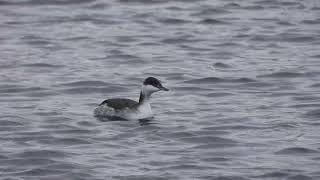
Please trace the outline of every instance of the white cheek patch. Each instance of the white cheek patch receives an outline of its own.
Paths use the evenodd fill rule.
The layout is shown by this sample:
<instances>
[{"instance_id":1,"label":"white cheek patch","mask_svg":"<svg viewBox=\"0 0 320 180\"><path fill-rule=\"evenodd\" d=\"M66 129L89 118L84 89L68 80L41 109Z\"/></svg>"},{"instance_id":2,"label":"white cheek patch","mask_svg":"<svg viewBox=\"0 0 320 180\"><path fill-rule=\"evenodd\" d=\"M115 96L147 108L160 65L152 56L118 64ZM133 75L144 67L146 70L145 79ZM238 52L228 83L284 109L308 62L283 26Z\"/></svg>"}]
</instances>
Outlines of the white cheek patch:
<instances>
[{"instance_id":1,"label":"white cheek patch","mask_svg":"<svg viewBox=\"0 0 320 180\"><path fill-rule=\"evenodd\" d=\"M145 93L151 93L159 91L159 88L157 88L151 85L143 85L143 89Z\"/></svg>"}]
</instances>

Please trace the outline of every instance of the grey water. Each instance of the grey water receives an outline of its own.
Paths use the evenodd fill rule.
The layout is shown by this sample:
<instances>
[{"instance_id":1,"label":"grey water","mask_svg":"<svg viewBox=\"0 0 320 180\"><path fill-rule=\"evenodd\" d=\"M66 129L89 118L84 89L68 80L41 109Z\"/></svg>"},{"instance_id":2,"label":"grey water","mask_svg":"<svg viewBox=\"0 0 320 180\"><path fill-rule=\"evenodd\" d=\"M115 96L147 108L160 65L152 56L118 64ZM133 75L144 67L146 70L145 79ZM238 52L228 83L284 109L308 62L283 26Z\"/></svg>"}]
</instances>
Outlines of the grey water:
<instances>
[{"instance_id":1,"label":"grey water","mask_svg":"<svg viewBox=\"0 0 320 180\"><path fill-rule=\"evenodd\" d=\"M149 0L0 0L0 179L21 180L49 180L60 179L77 180L81 179L96 180L110 179L115 180L161 180L275 180L320 180L320 1L316 0ZM101 121L93 116L93 109L106 98L123 97L137 100L143 79L153 75L172 91L153 94L152 105L155 116L152 121Z\"/></svg>"}]
</instances>

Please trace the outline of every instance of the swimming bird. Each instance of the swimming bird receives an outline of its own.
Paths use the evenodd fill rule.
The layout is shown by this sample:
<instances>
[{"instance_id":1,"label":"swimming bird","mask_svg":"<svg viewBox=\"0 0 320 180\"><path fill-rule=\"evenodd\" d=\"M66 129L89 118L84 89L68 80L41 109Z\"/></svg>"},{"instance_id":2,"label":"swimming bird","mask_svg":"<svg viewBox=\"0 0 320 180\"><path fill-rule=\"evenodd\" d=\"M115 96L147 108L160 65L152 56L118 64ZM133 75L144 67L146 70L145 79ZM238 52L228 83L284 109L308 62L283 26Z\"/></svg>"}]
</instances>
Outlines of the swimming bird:
<instances>
[{"instance_id":1,"label":"swimming bird","mask_svg":"<svg viewBox=\"0 0 320 180\"><path fill-rule=\"evenodd\" d=\"M153 77L149 77L144 80L142 85L139 100L139 102L130 99L116 98L108 99L102 102L94 111L94 115L97 117L103 117L114 118L114 117L128 120L132 120L145 119L153 117L153 113L151 109L150 103L150 99L151 95L155 92L162 91L169 91L169 89L165 88L158 79Z\"/></svg>"}]
</instances>

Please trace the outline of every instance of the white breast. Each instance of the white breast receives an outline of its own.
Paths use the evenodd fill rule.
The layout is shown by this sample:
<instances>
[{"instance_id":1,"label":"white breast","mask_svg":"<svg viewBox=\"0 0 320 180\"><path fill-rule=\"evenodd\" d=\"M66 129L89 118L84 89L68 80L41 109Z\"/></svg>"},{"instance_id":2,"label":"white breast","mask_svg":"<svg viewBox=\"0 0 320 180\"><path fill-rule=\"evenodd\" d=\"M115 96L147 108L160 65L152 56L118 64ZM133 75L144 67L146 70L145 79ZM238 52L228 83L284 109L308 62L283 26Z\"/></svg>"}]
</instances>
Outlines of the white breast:
<instances>
[{"instance_id":1,"label":"white breast","mask_svg":"<svg viewBox=\"0 0 320 180\"><path fill-rule=\"evenodd\" d=\"M141 119L149 118L153 117L153 115L150 104L149 102L144 102L144 103L138 106L137 109L131 109L127 108L120 110L116 110L106 105L102 105L96 108L94 112L95 116L115 116L130 120L134 120Z\"/></svg>"},{"instance_id":2,"label":"white breast","mask_svg":"<svg viewBox=\"0 0 320 180\"><path fill-rule=\"evenodd\" d=\"M137 112L137 113L140 118L138 119L141 119L153 117L153 113L151 109L150 103L149 102L145 102L143 103L138 107Z\"/></svg>"}]
</instances>

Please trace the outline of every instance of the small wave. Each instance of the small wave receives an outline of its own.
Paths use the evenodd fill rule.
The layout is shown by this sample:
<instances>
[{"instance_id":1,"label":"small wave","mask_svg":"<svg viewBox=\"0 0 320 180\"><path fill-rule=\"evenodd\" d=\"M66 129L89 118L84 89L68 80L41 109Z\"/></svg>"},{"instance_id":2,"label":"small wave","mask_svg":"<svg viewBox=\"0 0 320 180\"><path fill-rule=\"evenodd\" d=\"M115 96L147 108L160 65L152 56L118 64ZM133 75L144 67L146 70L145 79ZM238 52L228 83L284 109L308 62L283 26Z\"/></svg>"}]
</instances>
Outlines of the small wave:
<instances>
[{"instance_id":1,"label":"small wave","mask_svg":"<svg viewBox=\"0 0 320 180\"><path fill-rule=\"evenodd\" d=\"M301 101L317 101L317 103L320 99L320 97L319 97L312 95L302 95L304 96L299 96L293 97L294 100Z\"/></svg>"},{"instance_id":2,"label":"small wave","mask_svg":"<svg viewBox=\"0 0 320 180\"><path fill-rule=\"evenodd\" d=\"M221 42L223 43L218 43L212 46L223 47L238 47L243 46L241 44L233 42Z\"/></svg>"},{"instance_id":3,"label":"small wave","mask_svg":"<svg viewBox=\"0 0 320 180\"><path fill-rule=\"evenodd\" d=\"M231 8L232 9L237 8L241 8L241 5L237 3L232 2L232 3L225 4L224 7L225 8Z\"/></svg>"},{"instance_id":4,"label":"small wave","mask_svg":"<svg viewBox=\"0 0 320 180\"><path fill-rule=\"evenodd\" d=\"M56 161L45 158L15 158L13 159L9 159L1 160L0 163L1 166L15 166L13 167L22 166L33 166L35 165L40 166L44 166L55 163Z\"/></svg>"},{"instance_id":5,"label":"small wave","mask_svg":"<svg viewBox=\"0 0 320 180\"><path fill-rule=\"evenodd\" d=\"M9 158L8 157L3 155L0 155L0 160L4 160Z\"/></svg>"},{"instance_id":6,"label":"small wave","mask_svg":"<svg viewBox=\"0 0 320 180\"><path fill-rule=\"evenodd\" d=\"M114 37L116 38L118 42L134 42L138 41L138 39L134 37L130 36L118 36Z\"/></svg>"},{"instance_id":7,"label":"small wave","mask_svg":"<svg viewBox=\"0 0 320 180\"><path fill-rule=\"evenodd\" d=\"M55 130L53 131L61 134L64 134L70 136L70 134L80 135L81 134L86 135L90 134L95 133L98 131L93 131L82 129L72 129L68 130ZM49 126L44 126L44 127L49 129L51 127ZM53 128L55 128L54 125Z\"/></svg>"},{"instance_id":8,"label":"small wave","mask_svg":"<svg viewBox=\"0 0 320 180\"><path fill-rule=\"evenodd\" d=\"M93 87L100 86L108 86L111 84L101 81L92 81L88 80L90 81L78 81L67 83L60 84L59 86L67 86L72 87L87 86L85 87L90 86L95 86Z\"/></svg>"},{"instance_id":9,"label":"small wave","mask_svg":"<svg viewBox=\"0 0 320 180\"><path fill-rule=\"evenodd\" d=\"M289 155L296 154L305 154L314 153L318 153L318 151L302 147L293 147L291 148L286 148L279 151L275 152L275 154L285 154Z\"/></svg>"},{"instance_id":10,"label":"small wave","mask_svg":"<svg viewBox=\"0 0 320 180\"><path fill-rule=\"evenodd\" d=\"M15 121L3 120L2 121L1 119L0 124L1 127L6 126L23 126L23 124Z\"/></svg>"},{"instance_id":11,"label":"small wave","mask_svg":"<svg viewBox=\"0 0 320 180\"><path fill-rule=\"evenodd\" d=\"M62 90L63 93L68 94L85 94L100 93L117 92L122 92L127 90L128 89L120 86L108 86L106 87L81 87L66 89Z\"/></svg>"},{"instance_id":12,"label":"small wave","mask_svg":"<svg viewBox=\"0 0 320 180\"><path fill-rule=\"evenodd\" d=\"M44 139L39 141L44 144L57 145L67 146L80 145L87 145L92 143L88 141L83 139L77 138L57 138L53 139Z\"/></svg>"},{"instance_id":13,"label":"small wave","mask_svg":"<svg viewBox=\"0 0 320 180\"><path fill-rule=\"evenodd\" d=\"M43 97L54 96L58 94L57 92L43 91L34 91L36 92L31 91L33 92L29 92L22 94L26 97L33 97L38 98Z\"/></svg>"},{"instance_id":14,"label":"small wave","mask_svg":"<svg viewBox=\"0 0 320 180\"><path fill-rule=\"evenodd\" d=\"M116 55L111 55L106 57L106 58L111 59L122 60L127 63L131 63L133 62L140 63L144 63L146 62L142 60L138 57L134 55L124 54L114 54Z\"/></svg>"},{"instance_id":15,"label":"small wave","mask_svg":"<svg viewBox=\"0 0 320 180\"><path fill-rule=\"evenodd\" d=\"M104 24L111 25L120 23L117 21L115 21L107 19L103 16L99 16L97 15L93 16L87 15L78 15L76 16L69 17L65 16L61 17L56 17L49 19L45 21L42 20L36 21L43 24L55 24L66 23L71 22L69 23L80 22L90 22L90 23L99 25ZM76 38L78 37L65 38L64 40L68 40L69 41L74 40L78 40L91 39L88 37L83 37L79 36L81 37Z\"/></svg>"},{"instance_id":16,"label":"small wave","mask_svg":"<svg viewBox=\"0 0 320 180\"><path fill-rule=\"evenodd\" d=\"M21 66L28 67L43 68L59 68L63 67L63 65L59 65L44 63L32 63L28 64L24 64Z\"/></svg>"},{"instance_id":17,"label":"small wave","mask_svg":"<svg viewBox=\"0 0 320 180\"><path fill-rule=\"evenodd\" d=\"M157 47L161 46L161 44L156 42L141 42L140 44L140 41L138 45L143 47L144 46L148 46L148 47L152 46L156 46Z\"/></svg>"},{"instance_id":18,"label":"small wave","mask_svg":"<svg viewBox=\"0 0 320 180\"><path fill-rule=\"evenodd\" d=\"M252 20L258 21L271 22L275 22L279 20L276 18L264 18L258 17L260 18L254 17L256 18L252 18Z\"/></svg>"},{"instance_id":19,"label":"small wave","mask_svg":"<svg viewBox=\"0 0 320 180\"><path fill-rule=\"evenodd\" d=\"M221 148L226 148L233 147L237 145L236 143L217 143L215 144L204 144L198 145L193 147L193 149L211 149L218 148L216 149Z\"/></svg>"},{"instance_id":20,"label":"small wave","mask_svg":"<svg viewBox=\"0 0 320 180\"><path fill-rule=\"evenodd\" d=\"M317 40L318 39L312 36L298 36L296 37L285 37L281 40L288 42L298 42L296 43L303 42L301 43L306 42L312 42Z\"/></svg>"},{"instance_id":21,"label":"small wave","mask_svg":"<svg viewBox=\"0 0 320 180\"><path fill-rule=\"evenodd\" d=\"M195 136L193 137L181 138L182 141L199 144L216 144L214 145L223 144L236 144L237 142L231 139L224 138L212 136Z\"/></svg>"},{"instance_id":22,"label":"small wave","mask_svg":"<svg viewBox=\"0 0 320 180\"><path fill-rule=\"evenodd\" d=\"M309 176L301 175L293 175L295 176L291 176L286 179L287 180L312 180L314 179Z\"/></svg>"},{"instance_id":23,"label":"small wave","mask_svg":"<svg viewBox=\"0 0 320 180\"><path fill-rule=\"evenodd\" d=\"M191 92L198 91L196 92L205 91L211 91L213 90L206 88L196 87L190 86L192 87L187 86L186 88L186 86L182 87L178 86L180 87L173 87L170 89L178 90L179 92L184 91Z\"/></svg>"},{"instance_id":24,"label":"small wave","mask_svg":"<svg viewBox=\"0 0 320 180\"><path fill-rule=\"evenodd\" d=\"M270 35L268 35L254 34L256 35L252 34L250 39L253 41L263 42L270 41L274 41L275 39L275 37Z\"/></svg>"},{"instance_id":25,"label":"small wave","mask_svg":"<svg viewBox=\"0 0 320 180\"><path fill-rule=\"evenodd\" d=\"M40 116L54 116L59 115L62 113L60 112L52 111L48 111L46 112L34 112L33 114Z\"/></svg>"},{"instance_id":26,"label":"small wave","mask_svg":"<svg viewBox=\"0 0 320 180\"><path fill-rule=\"evenodd\" d=\"M90 9L99 10L107 9L110 5L106 3L102 2L98 2L100 3L96 3L92 5L91 4L88 8Z\"/></svg>"},{"instance_id":27,"label":"small wave","mask_svg":"<svg viewBox=\"0 0 320 180\"><path fill-rule=\"evenodd\" d=\"M302 95L301 94L293 92L292 93L288 92L273 92L271 93L265 94L262 96L269 97L287 97L285 96L289 97L296 96Z\"/></svg>"},{"instance_id":28,"label":"small wave","mask_svg":"<svg viewBox=\"0 0 320 180\"><path fill-rule=\"evenodd\" d=\"M253 82L249 84L246 84L246 85L254 88L255 86L256 88L263 87L270 87L274 86L274 84L265 82Z\"/></svg>"},{"instance_id":29,"label":"small wave","mask_svg":"<svg viewBox=\"0 0 320 180\"><path fill-rule=\"evenodd\" d=\"M283 1L279 1L279 4L282 6L295 6L301 8L305 6L301 3L297 2Z\"/></svg>"},{"instance_id":30,"label":"small wave","mask_svg":"<svg viewBox=\"0 0 320 180\"><path fill-rule=\"evenodd\" d=\"M191 37L180 36L182 37L169 38L163 39L161 42L168 44L173 44L188 43L192 43L202 41L198 39L194 39Z\"/></svg>"},{"instance_id":31,"label":"small wave","mask_svg":"<svg viewBox=\"0 0 320 180\"><path fill-rule=\"evenodd\" d=\"M188 10L186 8L179 6L181 7L177 6L173 6L175 5L171 6L170 6L166 8L167 10L178 11L183 11Z\"/></svg>"},{"instance_id":32,"label":"small wave","mask_svg":"<svg viewBox=\"0 0 320 180\"><path fill-rule=\"evenodd\" d=\"M236 55L232 52L228 51L220 51L212 54L212 58L217 59L231 59Z\"/></svg>"},{"instance_id":33,"label":"small wave","mask_svg":"<svg viewBox=\"0 0 320 180\"><path fill-rule=\"evenodd\" d=\"M43 178L47 180L65 179L68 180L68 179L79 180L103 180L101 179L96 177L95 174L97 174L96 172L92 172L88 170L87 171L88 167L85 171L83 168L79 168L82 170L77 169L76 171L67 171L63 174L54 176L53 177L52 179L48 178L50 179ZM66 169L61 169L64 170Z\"/></svg>"},{"instance_id":34,"label":"small wave","mask_svg":"<svg viewBox=\"0 0 320 180\"><path fill-rule=\"evenodd\" d=\"M276 171L276 172L265 173L265 174L257 176L255 177L264 178L283 178L288 176L289 175L288 173Z\"/></svg>"},{"instance_id":35,"label":"small wave","mask_svg":"<svg viewBox=\"0 0 320 180\"><path fill-rule=\"evenodd\" d=\"M288 129L297 129L299 127L296 123L292 122L281 122L279 123L273 123L270 127L270 128L275 129L279 128Z\"/></svg>"},{"instance_id":36,"label":"small wave","mask_svg":"<svg viewBox=\"0 0 320 180\"><path fill-rule=\"evenodd\" d=\"M97 0L48 0L44 1L40 0L36 0L18 1L11 1L1 0L0 2L0 6L9 5L43 5L69 5L73 4L88 3L96 1Z\"/></svg>"},{"instance_id":37,"label":"small wave","mask_svg":"<svg viewBox=\"0 0 320 180\"><path fill-rule=\"evenodd\" d=\"M30 120L23 117L16 115L4 115L0 116L1 121L3 119L13 119L21 121L20 122L24 121L28 121Z\"/></svg>"},{"instance_id":38,"label":"small wave","mask_svg":"<svg viewBox=\"0 0 320 180\"><path fill-rule=\"evenodd\" d=\"M305 76L305 74L296 72L276 72L274 73L262 75L257 76L259 77L263 77L278 78L292 78L301 77Z\"/></svg>"},{"instance_id":39,"label":"small wave","mask_svg":"<svg viewBox=\"0 0 320 180\"><path fill-rule=\"evenodd\" d=\"M168 170L166 169L175 170L199 170L212 169L212 167L198 165L192 164L183 164L181 165L175 165L164 168L160 168L163 170Z\"/></svg>"},{"instance_id":40,"label":"small wave","mask_svg":"<svg viewBox=\"0 0 320 180\"><path fill-rule=\"evenodd\" d=\"M303 5L300 3L296 2L292 2L286 1L284 2L276 0L261 0L253 2L256 4L267 5L279 5L281 7L280 5L287 6L292 6Z\"/></svg>"},{"instance_id":41,"label":"small wave","mask_svg":"<svg viewBox=\"0 0 320 180\"><path fill-rule=\"evenodd\" d=\"M6 70L11 68L15 68L16 67L15 64L5 64L5 62L1 62L3 63L0 67L0 69L5 69Z\"/></svg>"},{"instance_id":42,"label":"small wave","mask_svg":"<svg viewBox=\"0 0 320 180\"><path fill-rule=\"evenodd\" d=\"M312 7L311 10L318 11L320 10L320 7L315 6L317 7Z\"/></svg>"},{"instance_id":43,"label":"small wave","mask_svg":"<svg viewBox=\"0 0 320 180\"><path fill-rule=\"evenodd\" d=\"M33 168L35 169L30 169L20 172L10 174L10 175L19 176L31 176L35 178L35 179L39 179L34 177L42 177L46 176L57 175L66 173L66 171L62 170L54 170L42 168Z\"/></svg>"},{"instance_id":44,"label":"small wave","mask_svg":"<svg viewBox=\"0 0 320 180\"><path fill-rule=\"evenodd\" d=\"M279 42L277 41L284 42L301 43L309 42L307 43L313 42L317 40L317 37L305 35L304 34L288 33L279 33L281 34L273 35L257 34L252 36L251 40L254 41L264 42L266 41ZM291 25L289 24L283 24L285 22L282 22L282 26L283 25Z\"/></svg>"},{"instance_id":45,"label":"small wave","mask_svg":"<svg viewBox=\"0 0 320 180\"><path fill-rule=\"evenodd\" d=\"M316 83L314 84L313 84L309 87L315 88L319 88L320 87L320 83Z\"/></svg>"},{"instance_id":46,"label":"small wave","mask_svg":"<svg viewBox=\"0 0 320 180\"><path fill-rule=\"evenodd\" d=\"M91 23L100 25L101 24L108 24L106 25L118 24L118 22L116 21L110 20L107 18L103 16L94 15L96 16L89 15L85 14L87 15L79 15L72 17L66 17L60 20L60 21L65 22L89 22Z\"/></svg>"},{"instance_id":47,"label":"small wave","mask_svg":"<svg viewBox=\"0 0 320 180\"><path fill-rule=\"evenodd\" d=\"M265 129L265 127L256 126L240 125L226 125L224 126L220 126L210 127L204 128L204 129L212 131L215 130L232 130L230 131L235 130L250 130Z\"/></svg>"},{"instance_id":48,"label":"small wave","mask_svg":"<svg viewBox=\"0 0 320 180\"><path fill-rule=\"evenodd\" d=\"M158 21L164 24L182 24L188 23L192 22L187 20L175 18L167 18L165 19L161 19Z\"/></svg>"},{"instance_id":49,"label":"small wave","mask_svg":"<svg viewBox=\"0 0 320 180\"><path fill-rule=\"evenodd\" d=\"M122 175L120 176L112 176L112 179L123 180L164 180L173 179L177 179L179 178L174 178L162 177L150 175Z\"/></svg>"},{"instance_id":50,"label":"small wave","mask_svg":"<svg viewBox=\"0 0 320 180\"><path fill-rule=\"evenodd\" d=\"M311 56L309 57L318 59L320 58L320 54Z\"/></svg>"},{"instance_id":51,"label":"small wave","mask_svg":"<svg viewBox=\"0 0 320 180\"><path fill-rule=\"evenodd\" d=\"M210 175L210 177L203 177L200 179L204 179L219 180L249 180L249 179L239 176L217 176L214 178L213 179Z\"/></svg>"},{"instance_id":52,"label":"small wave","mask_svg":"<svg viewBox=\"0 0 320 180\"><path fill-rule=\"evenodd\" d=\"M20 153L18 153L14 155L15 157L26 158L63 158L69 156L64 152L63 152L55 150L35 150L31 151L27 151Z\"/></svg>"},{"instance_id":53,"label":"small wave","mask_svg":"<svg viewBox=\"0 0 320 180\"><path fill-rule=\"evenodd\" d=\"M300 23L311 25L316 25L320 24L320 18L313 20L304 20Z\"/></svg>"},{"instance_id":54,"label":"small wave","mask_svg":"<svg viewBox=\"0 0 320 180\"><path fill-rule=\"evenodd\" d=\"M207 8L200 11L201 12L193 13L192 16L202 16L211 15L226 14L230 13L230 11L228 11L223 8Z\"/></svg>"},{"instance_id":55,"label":"small wave","mask_svg":"<svg viewBox=\"0 0 320 180\"><path fill-rule=\"evenodd\" d=\"M124 3L132 3L147 4L151 4L166 3L170 1L167 0L118 0L119 2Z\"/></svg>"},{"instance_id":56,"label":"small wave","mask_svg":"<svg viewBox=\"0 0 320 180\"><path fill-rule=\"evenodd\" d=\"M232 82L247 83L252 82L256 82L256 80L249 78L239 78L237 79L233 79L229 80Z\"/></svg>"},{"instance_id":57,"label":"small wave","mask_svg":"<svg viewBox=\"0 0 320 180\"><path fill-rule=\"evenodd\" d=\"M284 26L293 26L294 24L287 21L280 20L276 23L279 25Z\"/></svg>"},{"instance_id":58,"label":"small wave","mask_svg":"<svg viewBox=\"0 0 320 180\"><path fill-rule=\"evenodd\" d=\"M47 47L55 44L53 44L53 43L48 40L29 40L31 41L26 41L27 44L36 46Z\"/></svg>"},{"instance_id":59,"label":"small wave","mask_svg":"<svg viewBox=\"0 0 320 180\"><path fill-rule=\"evenodd\" d=\"M320 106L320 104L312 103L307 103L305 104L298 104L290 106L290 107L299 108L319 108ZM319 114L320 116L320 113Z\"/></svg>"},{"instance_id":60,"label":"small wave","mask_svg":"<svg viewBox=\"0 0 320 180\"><path fill-rule=\"evenodd\" d=\"M0 89L0 93L20 93L31 92L47 90L47 89L39 87L18 87L20 88L16 87L18 88L6 88Z\"/></svg>"},{"instance_id":61,"label":"small wave","mask_svg":"<svg viewBox=\"0 0 320 180\"><path fill-rule=\"evenodd\" d=\"M225 80L221 78L215 77L209 77L205 78L195 79L192 80L184 81L184 83L198 84L207 83L215 83L224 82Z\"/></svg>"},{"instance_id":62,"label":"small wave","mask_svg":"<svg viewBox=\"0 0 320 180\"><path fill-rule=\"evenodd\" d=\"M80 169L82 167L78 164L70 164L63 162L58 162L60 163L51 164L53 165L48 165L47 168L61 170L68 170L68 171L76 169Z\"/></svg>"},{"instance_id":63,"label":"small wave","mask_svg":"<svg viewBox=\"0 0 320 180\"><path fill-rule=\"evenodd\" d=\"M226 69L227 68L231 68L231 66L227 64L219 62L216 63L212 65L216 68L222 68Z\"/></svg>"},{"instance_id":64,"label":"small wave","mask_svg":"<svg viewBox=\"0 0 320 180\"><path fill-rule=\"evenodd\" d=\"M228 93L220 92L221 93L217 92L219 93L211 93L206 96L211 97L223 97L233 95L232 93Z\"/></svg>"},{"instance_id":65,"label":"small wave","mask_svg":"<svg viewBox=\"0 0 320 180\"><path fill-rule=\"evenodd\" d=\"M75 36L66 38L62 39L65 41L86 41L90 39L89 37L83 36Z\"/></svg>"},{"instance_id":66,"label":"small wave","mask_svg":"<svg viewBox=\"0 0 320 180\"><path fill-rule=\"evenodd\" d=\"M202 84L217 83L245 83L256 82L256 80L248 78L229 79L225 79L216 77L208 77L206 78L194 79L192 80L184 81L184 83L198 84Z\"/></svg>"},{"instance_id":67,"label":"small wave","mask_svg":"<svg viewBox=\"0 0 320 180\"><path fill-rule=\"evenodd\" d=\"M208 158L204 158L203 160L209 162L223 162L230 161L230 159L229 158L221 157L206 157Z\"/></svg>"},{"instance_id":68,"label":"small wave","mask_svg":"<svg viewBox=\"0 0 320 180\"><path fill-rule=\"evenodd\" d=\"M307 113L304 114L304 116L308 117L319 118L320 116L320 109L315 109L317 110L312 110L307 112Z\"/></svg>"},{"instance_id":69,"label":"small wave","mask_svg":"<svg viewBox=\"0 0 320 180\"><path fill-rule=\"evenodd\" d=\"M206 19L204 19L199 22L199 23L204 24L208 24L221 25L230 24L228 22L220 20L208 18Z\"/></svg>"},{"instance_id":70,"label":"small wave","mask_svg":"<svg viewBox=\"0 0 320 180\"><path fill-rule=\"evenodd\" d=\"M266 9L262 6L258 5L250 5L252 6L247 6L243 7L243 9L250 10L261 10Z\"/></svg>"}]
</instances>

